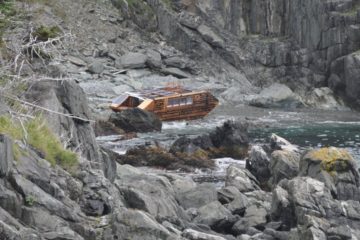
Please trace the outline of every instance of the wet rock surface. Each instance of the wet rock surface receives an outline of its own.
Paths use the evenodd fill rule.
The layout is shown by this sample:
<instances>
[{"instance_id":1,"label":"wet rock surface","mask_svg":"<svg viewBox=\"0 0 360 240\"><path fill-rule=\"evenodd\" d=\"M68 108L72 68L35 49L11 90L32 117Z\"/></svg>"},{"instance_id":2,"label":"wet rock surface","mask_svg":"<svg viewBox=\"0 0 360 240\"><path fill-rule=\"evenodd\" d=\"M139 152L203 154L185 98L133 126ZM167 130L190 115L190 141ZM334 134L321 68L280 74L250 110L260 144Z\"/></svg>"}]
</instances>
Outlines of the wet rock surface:
<instances>
[{"instance_id":1,"label":"wet rock surface","mask_svg":"<svg viewBox=\"0 0 360 240\"><path fill-rule=\"evenodd\" d=\"M111 114L109 121L119 128L124 130L126 132L142 132L161 131L162 123L160 119L153 113L136 108L131 109L127 109L123 111Z\"/></svg>"}]
</instances>

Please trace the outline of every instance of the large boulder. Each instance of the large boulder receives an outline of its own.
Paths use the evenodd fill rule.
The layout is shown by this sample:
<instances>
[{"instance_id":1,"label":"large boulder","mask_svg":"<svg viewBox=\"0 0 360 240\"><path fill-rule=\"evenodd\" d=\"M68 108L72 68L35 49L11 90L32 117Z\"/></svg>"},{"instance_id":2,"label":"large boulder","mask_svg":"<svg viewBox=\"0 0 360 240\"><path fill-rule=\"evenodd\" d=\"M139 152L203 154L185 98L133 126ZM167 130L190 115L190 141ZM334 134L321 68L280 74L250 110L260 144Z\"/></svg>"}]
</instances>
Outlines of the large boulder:
<instances>
[{"instance_id":1,"label":"large boulder","mask_svg":"<svg viewBox=\"0 0 360 240\"><path fill-rule=\"evenodd\" d=\"M120 128L127 132L142 132L161 131L162 123L160 119L153 113L139 109L140 108L134 108L132 109L127 109L123 111L114 113L111 114L109 121L116 125L115 126Z\"/></svg>"},{"instance_id":2,"label":"large boulder","mask_svg":"<svg viewBox=\"0 0 360 240\"><path fill-rule=\"evenodd\" d=\"M239 122L227 121L221 127L217 127L216 130L210 133L210 137L213 144L216 149L214 149L216 155L217 152L220 157L224 156L231 157L237 159L243 159L248 153L249 141L247 128L248 126L244 123Z\"/></svg>"},{"instance_id":3,"label":"large boulder","mask_svg":"<svg viewBox=\"0 0 360 240\"><path fill-rule=\"evenodd\" d=\"M272 108L294 108L302 106L303 104L299 99L299 98L290 88L283 84L275 83L270 86L269 87L264 89L256 96L250 101L250 105L257 106L255 107Z\"/></svg>"},{"instance_id":4,"label":"large boulder","mask_svg":"<svg viewBox=\"0 0 360 240\"><path fill-rule=\"evenodd\" d=\"M150 215L142 211L137 210L133 209L127 209L123 208L117 213L113 215L110 225L104 233L105 237L104 239L121 239L144 240L158 240L177 239L176 236L172 235L165 227L160 224Z\"/></svg>"},{"instance_id":5,"label":"large boulder","mask_svg":"<svg viewBox=\"0 0 360 240\"><path fill-rule=\"evenodd\" d=\"M246 168L256 177L261 184L262 185L266 184L266 182L270 179L271 175L270 170L270 159L268 155L261 146L256 145L252 147L250 151L249 157L247 160Z\"/></svg>"},{"instance_id":6,"label":"large boulder","mask_svg":"<svg viewBox=\"0 0 360 240\"><path fill-rule=\"evenodd\" d=\"M300 176L308 176L323 182L331 191L334 197L341 200L360 200L360 182L358 168L356 162L347 150L333 147L325 148L312 150L305 154L300 161Z\"/></svg>"},{"instance_id":7,"label":"large boulder","mask_svg":"<svg viewBox=\"0 0 360 240\"><path fill-rule=\"evenodd\" d=\"M116 62L116 66L120 68L127 68L132 69L143 68L145 67L148 60L148 56L144 54L140 53L127 53L119 58ZM153 63L152 59L151 62Z\"/></svg>"},{"instance_id":8,"label":"large boulder","mask_svg":"<svg viewBox=\"0 0 360 240\"><path fill-rule=\"evenodd\" d=\"M157 220L161 222L166 221L179 224L180 219L186 219L186 215L175 199L175 192L169 180L165 177L147 173L127 165L118 167L118 177L115 183L122 195L126 206L147 212Z\"/></svg>"},{"instance_id":9,"label":"large boulder","mask_svg":"<svg viewBox=\"0 0 360 240\"><path fill-rule=\"evenodd\" d=\"M5 135L0 134L0 177L3 177L8 175L12 167L14 158L13 148L13 144L11 139Z\"/></svg>"},{"instance_id":10,"label":"large boulder","mask_svg":"<svg viewBox=\"0 0 360 240\"><path fill-rule=\"evenodd\" d=\"M212 202L217 201L217 196L216 189L215 185L208 183L203 183L195 187L188 190L189 191L180 192L176 197L179 203L184 209L195 208L199 208L203 206Z\"/></svg>"},{"instance_id":11,"label":"large boulder","mask_svg":"<svg viewBox=\"0 0 360 240\"><path fill-rule=\"evenodd\" d=\"M226 179L225 186L233 186L237 188L240 192L248 192L260 189L257 179L246 169L244 169L240 166L233 164L228 167L226 174Z\"/></svg>"},{"instance_id":12,"label":"large boulder","mask_svg":"<svg viewBox=\"0 0 360 240\"><path fill-rule=\"evenodd\" d=\"M267 216L268 214L265 208L259 205L254 204L250 206L246 209L244 217L235 223L232 229L233 232L237 235L242 234L247 232L250 227L254 227L257 228L262 229L267 222Z\"/></svg>"},{"instance_id":13,"label":"large boulder","mask_svg":"<svg viewBox=\"0 0 360 240\"><path fill-rule=\"evenodd\" d=\"M231 228L234 223L235 223L236 219L234 216L232 216L231 212L223 206L222 206L220 202L216 201L208 204L198 209L198 216L193 221L199 224L203 224L211 227L212 229L217 230L226 230L223 228Z\"/></svg>"},{"instance_id":14,"label":"large boulder","mask_svg":"<svg viewBox=\"0 0 360 240\"><path fill-rule=\"evenodd\" d=\"M297 176L299 171L300 154L297 154L299 153L288 150L275 150L271 155L270 167L271 177L270 181L273 186L275 185L283 179L290 179Z\"/></svg>"}]
</instances>

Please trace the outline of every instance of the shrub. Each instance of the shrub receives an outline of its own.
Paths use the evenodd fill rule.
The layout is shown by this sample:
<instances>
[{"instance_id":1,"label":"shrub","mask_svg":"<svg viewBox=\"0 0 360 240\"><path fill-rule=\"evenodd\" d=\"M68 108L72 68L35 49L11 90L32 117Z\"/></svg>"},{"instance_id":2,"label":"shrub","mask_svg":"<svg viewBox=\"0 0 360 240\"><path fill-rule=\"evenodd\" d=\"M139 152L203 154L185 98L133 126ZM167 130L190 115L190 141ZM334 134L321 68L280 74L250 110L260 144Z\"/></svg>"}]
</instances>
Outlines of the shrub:
<instances>
[{"instance_id":1,"label":"shrub","mask_svg":"<svg viewBox=\"0 0 360 240\"><path fill-rule=\"evenodd\" d=\"M40 41L46 41L49 39L57 37L61 32L60 28L57 26L48 27L44 26L40 26L39 29L38 27L34 33L34 36Z\"/></svg>"}]
</instances>

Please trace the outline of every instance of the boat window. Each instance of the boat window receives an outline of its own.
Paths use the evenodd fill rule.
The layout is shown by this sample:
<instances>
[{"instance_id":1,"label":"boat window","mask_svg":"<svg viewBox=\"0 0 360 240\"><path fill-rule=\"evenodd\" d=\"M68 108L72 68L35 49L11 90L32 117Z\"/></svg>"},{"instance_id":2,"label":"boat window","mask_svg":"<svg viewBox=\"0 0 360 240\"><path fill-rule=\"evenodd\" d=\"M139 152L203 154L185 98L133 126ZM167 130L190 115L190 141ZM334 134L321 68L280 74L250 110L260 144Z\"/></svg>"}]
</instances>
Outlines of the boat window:
<instances>
[{"instance_id":1,"label":"boat window","mask_svg":"<svg viewBox=\"0 0 360 240\"><path fill-rule=\"evenodd\" d=\"M179 106L189 105L193 104L193 100L192 97L187 97L185 98L177 98L169 99L168 101L168 105L166 106L170 107L174 107Z\"/></svg>"},{"instance_id":2,"label":"boat window","mask_svg":"<svg viewBox=\"0 0 360 240\"><path fill-rule=\"evenodd\" d=\"M187 99L185 98L181 98L180 101L180 105L186 105L187 103Z\"/></svg>"},{"instance_id":3,"label":"boat window","mask_svg":"<svg viewBox=\"0 0 360 240\"><path fill-rule=\"evenodd\" d=\"M172 107L177 106L180 104L180 99L169 99L168 102L168 107Z\"/></svg>"},{"instance_id":4,"label":"boat window","mask_svg":"<svg viewBox=\"0 0 360 240\"><path fill-rule=\"evenodd\" d=\"M192 97L187 97L186 100L186 105L190 105L193 104L193 100Z\"/></svg>"}]
</instances>

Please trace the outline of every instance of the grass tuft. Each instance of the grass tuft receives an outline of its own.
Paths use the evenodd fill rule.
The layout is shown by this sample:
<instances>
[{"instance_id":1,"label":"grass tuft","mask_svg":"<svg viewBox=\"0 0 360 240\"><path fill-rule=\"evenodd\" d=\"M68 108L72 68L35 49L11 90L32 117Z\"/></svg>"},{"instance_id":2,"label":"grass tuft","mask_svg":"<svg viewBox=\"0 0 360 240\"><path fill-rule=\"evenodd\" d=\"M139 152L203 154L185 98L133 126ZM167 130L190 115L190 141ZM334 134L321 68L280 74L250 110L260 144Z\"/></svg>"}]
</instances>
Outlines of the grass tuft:
<instances>
[{"instance_id":1,"label":"grass tuft","mask_svg":"<svg viewBox=\"0 0 360 240\"><path fill-rule=\"evenodd\" d=\"M46 121L39 117L33 119L24 124L23 128L20 123L12 121L9 117L1 116L0 119L0 133L5 134L9 136L15 140L25 140L28 144L41 153L46 160L50 162L53 167L57 164L67 170L72 170L77 166L78 162L77 154L71 151L64 149L60 141L51 131L47 125ZM18 157L21 153L19 150L19 146L15 145L14 152L15 157Z\"/></svg>"},{"instance_id":2,"label":"grass tuft","mask_svg":"<svg viewBox=\"0 0 360 240\"><path fill-rule=\"evenodd\" d=\"M52 38L58 37L61 32L60 28L57 26L48 27L44 26L40 26L39 29L38 27L34 33L34 36L37 37L38 40L42 41L46 41Z\"/></svg>"}]
</instances>

